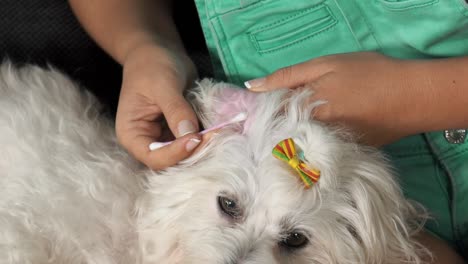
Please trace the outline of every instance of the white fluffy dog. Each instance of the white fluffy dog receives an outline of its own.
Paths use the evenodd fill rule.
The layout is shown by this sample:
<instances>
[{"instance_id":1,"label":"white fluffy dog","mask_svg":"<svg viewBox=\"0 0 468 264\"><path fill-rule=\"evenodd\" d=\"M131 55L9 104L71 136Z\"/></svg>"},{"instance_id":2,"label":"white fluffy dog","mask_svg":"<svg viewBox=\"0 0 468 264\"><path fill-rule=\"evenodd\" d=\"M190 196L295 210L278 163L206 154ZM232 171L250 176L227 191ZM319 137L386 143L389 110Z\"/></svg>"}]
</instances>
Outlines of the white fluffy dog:
<instances>
[{"instance_id":1,"label":"white fluffy dog","mask_svg":"<svg viewBox=\"0 0 468 264\"><path fill-rule=\"evenodd\" d=\"M240 112L248 113L247 121L220 130L203 149L179 165L160 172L144 169L117 145L112 121L102 113L98 101L87 92L82 91L59 72L28 66L19 70L6 63L0 69L0 263L58 263L62 264L153 263L163 264L190 263L238 264L277 263L420 263L422 248L413 238L420 226L419 213L402 195L383 157L376 151L363 148L343 138L340 133L311 120L309 107L304 107L302 100L308 91L294 92L286 96L285 91L255 95L221 84L202 81L191 95L205 127L214 126ZM307 190L294 169L271 154L276 144L286 138L293 138L307 167L320 170L321 176L316 184Z\"/></svg>"}]
</instances>

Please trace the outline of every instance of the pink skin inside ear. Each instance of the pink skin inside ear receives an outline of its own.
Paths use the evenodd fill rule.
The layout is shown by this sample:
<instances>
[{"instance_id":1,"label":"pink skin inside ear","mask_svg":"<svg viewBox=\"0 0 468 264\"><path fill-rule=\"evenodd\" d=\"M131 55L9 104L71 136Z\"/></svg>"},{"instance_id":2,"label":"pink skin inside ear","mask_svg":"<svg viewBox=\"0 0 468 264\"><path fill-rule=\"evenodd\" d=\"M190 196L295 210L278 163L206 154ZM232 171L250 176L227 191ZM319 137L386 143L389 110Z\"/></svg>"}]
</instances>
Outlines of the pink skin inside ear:
<instances>
[{"instance_id":1,"label":"pink skin inside ear","mask_svg":"<svg viewBox=\"0 0 468 264\"><path fill-rule=\"evenodd\" d=\"M256 106L256 100L257 94L253 93L241 88L226 87L221 89L220 93L213 108L214 112L217 114L212 125L212 126L216 126L231 119L240 113L244 113L247 114L247 119L244 121L243 130L244 133L250 126L253 121L254 117L254 113Z\"/></svg>"},{"instance_id":2,"label":"pink skin inside ear","mask_svg":"<svg viewBox=\"0 0 468 264\"><path fill-rule=\"evenodd\" d=\"M243 123L242 133L246 132L252 123L254 118L254 113L256 105L256 94L249 92L244 89L231 87L226 86L222 88L214 103L212 110L215 112L215 117L213 122L210 127L200 132L201 134L205 134L231 124ZM172 141L168 142L154 142L149 145L149 149L152 151L170 144ZM236 121L232 122L232 119L236 119L242 113L246 115L246 119L241 121Z\"/></svg>"}]
</instances>

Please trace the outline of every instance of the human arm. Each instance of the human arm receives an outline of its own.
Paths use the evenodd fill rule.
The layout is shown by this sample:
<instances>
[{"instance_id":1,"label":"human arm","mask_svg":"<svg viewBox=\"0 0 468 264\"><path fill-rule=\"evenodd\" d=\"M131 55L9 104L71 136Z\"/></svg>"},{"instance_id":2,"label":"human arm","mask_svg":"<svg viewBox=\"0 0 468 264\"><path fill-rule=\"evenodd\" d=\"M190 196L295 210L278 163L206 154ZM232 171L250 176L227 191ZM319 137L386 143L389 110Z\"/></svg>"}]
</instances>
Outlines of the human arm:
<instances>
[{"instance_id":1,"label":"human arm","mask_svg":"<svg viewBox=\"0 0 468 264\"><path fill-rule=\"evenodd\" d=\"M417 237L418 242L428 249L432 256L431 258L427 257L424 259L424 263L433 264L444 264L448 263L455 264L465 264L464 260L445 242L426 232L421 232Z\"/></svg>"},{"instance_id":2,"label":"human arm","mask_svg":"<svg viewBox=\"0 0 468 264\"><path fill-rule=\"evenodd\" d=\"M171 0L70 0L70 5L81 23L98 44L123 66L123 79L116 119L116 132L120 143L132 154L138 159L153 169L160 169L173 165L191 154L200 141L200 136L194 133L198 131L198 122L195 114L183 96L183 90L191 84L196 75L196 70L193 63L187 55L173 21L171 4ZM148 147L151 142L155 141L170 140L171 134L164 127L164 117L173 134L178 138L174 143L154 151L150 151Z\"/></svg>"},{"instance_id":3,"label":"human arm","mask_svg":"<svg viewBox=\"0 0 468 264\"><path fill-rule=\"evenodd\" d=\"M362 141L369 144L378 146L390 143L406 136L418 133L437 130L468 127L468 57L426 60L401 60L370 52L361 52L326 56L281 69L263 79L251 81L252 91L265 91L281 88L295 88L307 85L315 91L310 101L323 100L328 102L317 107L314 112L315 118L327 123L336 123L343 124L362 136Z\"/></svg>"}]
</instances>

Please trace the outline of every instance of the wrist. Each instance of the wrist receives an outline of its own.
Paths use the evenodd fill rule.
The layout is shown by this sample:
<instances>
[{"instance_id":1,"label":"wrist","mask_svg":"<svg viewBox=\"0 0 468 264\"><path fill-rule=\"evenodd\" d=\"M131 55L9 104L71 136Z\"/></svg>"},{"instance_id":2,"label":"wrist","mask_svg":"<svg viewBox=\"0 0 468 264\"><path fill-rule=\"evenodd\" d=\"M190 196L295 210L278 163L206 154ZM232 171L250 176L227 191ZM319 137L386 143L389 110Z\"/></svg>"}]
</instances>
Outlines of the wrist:
<instances>
[{"instance_id":1,"label":"wrist","mask_svg":"<svg viewBox=\"0 0 468 264\"><path fill-rule=\"evenodd\" d=\"M404 105L401 114L402 125L408 135L445 129L444 122L445 110L441 107L440 103L447 91L444 84L440 82L439 76L441 72L439 63L432 60L409 60L404 62L401 68L404 72L405 78L405 90L401 91L402 95L402 105Z\"/></svg>"},{"instance_id":2,"label":"wrist","mask_svg":"<svg viewBox=\"0 0 468 264\"><path fill-rule=\"evenodd\" d=\"M400 138L419 133L418 122L414 122L418 119L420 109L415 107L415 98L417 94L417 89L419 86L415 85L414 74L414 66L411 61L398 59L390 58L389 63L384 64L384 71L380 71L384 76L380 84L375 85L383 85L387 91L382 95L381 102L379 107L381 110L374 113L370 113L370 119L374 120L377 124L381 123L386 124L386 130L392 133L395 138Z\"/></svg>"},{"instance_id":3,"label":"wrist","mask_svg":"<svg viewBox=\"0 0 468 264\"><path fill-rule=\"evenodd\" d=\"M196 68L193 62L185 51L185 50L174 49L170 49L161 46L153 42L144 42L130 50L127 54L123 63L124 66L130 63L136 63L140 65L148 65L148 63L152 63L156 62L163 67L171 70L178 74L179 76L184 77L195 79L196 75Z\"/></svg>"},{"instance_id":4,"label":"wrist","mask_svg":"<svg viewBox=\"0 0 468 264\"><path fill-rule=\"evenodd\" d=\"M170 87L176 87L180 94L186 88L190 86L196 77L196 72L194 64L186 54L178 54L153 44L143 45L136 48L129 53L123 65L123 80L122 91L134 93L136 88L142 94L151 94L162 92ZM161 90L157 92L156 90Z\"/></svg>"}]
</instances>

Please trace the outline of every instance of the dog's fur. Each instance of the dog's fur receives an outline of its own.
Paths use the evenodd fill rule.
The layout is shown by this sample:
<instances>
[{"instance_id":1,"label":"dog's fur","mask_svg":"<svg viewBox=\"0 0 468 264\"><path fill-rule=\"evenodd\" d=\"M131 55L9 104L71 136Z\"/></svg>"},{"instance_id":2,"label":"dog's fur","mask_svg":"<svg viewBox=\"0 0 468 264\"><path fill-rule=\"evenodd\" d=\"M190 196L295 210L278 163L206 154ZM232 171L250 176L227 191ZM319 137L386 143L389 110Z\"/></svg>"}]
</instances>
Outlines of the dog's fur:
<instances>
[{"instance_id":1,"label":"dog's fur","mask_svg":"<svg viewBox=\"0 0 468 264\"><path fill-rule=\"evenodd\" d=\"M29 66L19 70L5 63L0 70L0 263L65 263L69 264L144 263L172 264L181 263L253 264L262 263L420 263L422 248L413 238L420 226L419 213L402 195L384 158L375 150L363 148L345 139L340 133L311 120L310 107L303 107L308 91L293 92L286 96L285 91L257 95L250 103L232 103L233 96L224 96L224 91L234 91L228 85L202 81L191 95L206 128L214 125L229 115L219 110L227 107L234 112L248 112L249 118L244 125L238 124L219 131L202 150L178 165L161 172L144 169L118 146L111 120L101 113L101 107L93 95L81 90L59 72ZM322 174L318 183L306 191L292 168L271 156L272 149L281 139L292 137L303 152L309 166L319 168ZM310 241L302 248L289 248L281 242L292 232L303 233ZM227 197L237 203L239 215L235 218L223 213L218 204L218 196Z\"/></svg>"}]
</instances>

